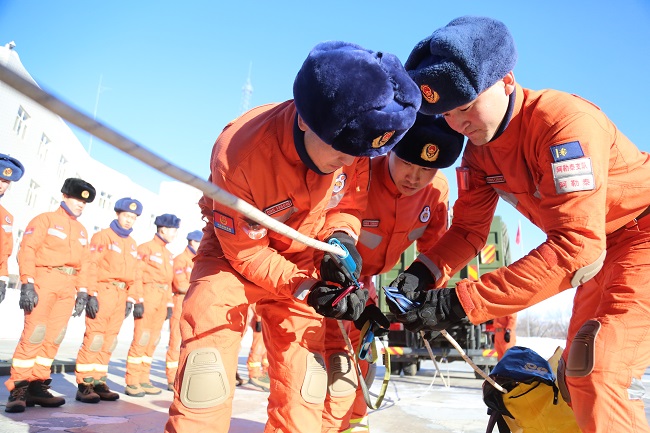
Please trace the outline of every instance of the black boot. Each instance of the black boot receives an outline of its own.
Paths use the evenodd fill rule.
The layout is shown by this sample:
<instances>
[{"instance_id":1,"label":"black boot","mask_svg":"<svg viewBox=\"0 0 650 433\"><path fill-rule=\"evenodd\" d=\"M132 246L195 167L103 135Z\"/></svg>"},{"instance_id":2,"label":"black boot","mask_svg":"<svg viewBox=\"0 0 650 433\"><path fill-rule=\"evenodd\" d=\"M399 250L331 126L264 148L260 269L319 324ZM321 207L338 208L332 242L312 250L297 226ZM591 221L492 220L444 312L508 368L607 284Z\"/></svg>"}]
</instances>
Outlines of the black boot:
<instances>
[{"instance_id":1,"label":"black boot","mask_svg":"<svg viewBox=\"0 0 650 433\"><path fill-rule=\"evenodd\" d=\"M93 380L92 378L84 378L83 382L78 384L78 390L75 397L76 400L85 403L98 403L100 400L100 396L94 391Z\"/></svg>"},{"instance_id":2,"label":"black boot","mask_svg":"<svg viewBox=\"0 0 650 433\"><path fill-rule=\"evenodd\" d=\"M58 407L66 403L64 397L55 397L49 390L52 379L48 379L46 380L36 380L29 383L26 395L26 406L31 407L38 405L44 407Z\"/></svg>"},{"instance_id":3,"label":"black boot","mask_svg":"<svg viewBox=\"0 0 650 433\"><path fill-rule=\"evenodd\" d=\"M29 382L25 380L14 382L15 388L11 391L5 408L5 412L13 413L17 413L24 412L26 408L26 394Z\"/></svg>"},{"instance_id":4,"label":"black boot","mask_svg":"<svg viewBox=\"0 0 650 433\"><path fill-rule=\"evenodd\" d=\"M103 381L95 381L93 387L95 392L102 400L109 401L114 401L119 399L119 394L115 392L111 391L107 384Z\"/></svg>"}]
</instances>

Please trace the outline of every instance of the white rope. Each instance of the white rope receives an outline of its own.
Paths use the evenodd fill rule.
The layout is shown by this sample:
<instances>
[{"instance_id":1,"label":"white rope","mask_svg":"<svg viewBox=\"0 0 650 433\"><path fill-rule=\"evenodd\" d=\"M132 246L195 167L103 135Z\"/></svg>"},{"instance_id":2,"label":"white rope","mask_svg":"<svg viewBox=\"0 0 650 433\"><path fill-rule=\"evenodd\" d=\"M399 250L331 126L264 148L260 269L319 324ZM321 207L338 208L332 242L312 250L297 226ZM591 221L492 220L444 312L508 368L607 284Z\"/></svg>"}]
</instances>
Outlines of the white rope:
<instances>
[{"instance_id":1,"label":"white rope","mask_svg":"<svg viewBox=\"0 0 650 433\"><path fill-rule=\"evenodd\" d=\"M275 220L243 200L218 187L171 163L150 151L111 128L101 123L22 77L0 63L0 79L15 90L30 98L47 109L92 135L117 148L147 165L179 181L194 187L215 201L240 213L271 230L311 247L334 254L345 256L340 248L308 237L288 226Z\"/></svg>"}]
</instances>

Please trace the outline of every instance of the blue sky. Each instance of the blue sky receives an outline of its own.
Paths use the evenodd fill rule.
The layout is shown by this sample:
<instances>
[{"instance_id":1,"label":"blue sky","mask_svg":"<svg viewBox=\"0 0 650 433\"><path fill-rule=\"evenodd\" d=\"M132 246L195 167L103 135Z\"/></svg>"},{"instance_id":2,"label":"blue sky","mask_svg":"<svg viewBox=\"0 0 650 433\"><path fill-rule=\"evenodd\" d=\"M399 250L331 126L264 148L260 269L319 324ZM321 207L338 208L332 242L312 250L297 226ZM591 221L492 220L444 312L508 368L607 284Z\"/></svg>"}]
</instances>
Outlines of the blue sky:
<instances>
[{"instance_id":1,"label":"blue sky","mask_svg":"<svg viewBox=\"0 0 650 433\"><path fill-rule=\"evenodd\" d=\"M650 3L646 0L557 0L521 2L480 0L438 1L274 1L122 1L38 1L0 0L0 44L14 40L23 64L41 86L92 116L97 107L97 118L165 158L202 177L207 177L211 146L225 124L242 112L242 90L251 67L252 96L250 106L291 99L294 76L312 47L323 40L346 40L374 50L392 52L404 62L415 44L452 19L462 15L487 15L504 21L514 35L520 56L514 74L521 85L534 89L553 88L577 94L594 102L644 151L650 151L649 119ZM128 174L136 181L155 191L163 176L95 138L91 152L93 157ZM522 221L523 247L514 246L514 259L543 242L546 236L503 202L497 209L509 226L513 243L518 221ZM452 187L455 199L455 177L453 170L446 170ZM78 131L81 142L89 148L90 136ZM95 103L101 76L102 86L98 104Z\"/></svg>"}]
</instances>

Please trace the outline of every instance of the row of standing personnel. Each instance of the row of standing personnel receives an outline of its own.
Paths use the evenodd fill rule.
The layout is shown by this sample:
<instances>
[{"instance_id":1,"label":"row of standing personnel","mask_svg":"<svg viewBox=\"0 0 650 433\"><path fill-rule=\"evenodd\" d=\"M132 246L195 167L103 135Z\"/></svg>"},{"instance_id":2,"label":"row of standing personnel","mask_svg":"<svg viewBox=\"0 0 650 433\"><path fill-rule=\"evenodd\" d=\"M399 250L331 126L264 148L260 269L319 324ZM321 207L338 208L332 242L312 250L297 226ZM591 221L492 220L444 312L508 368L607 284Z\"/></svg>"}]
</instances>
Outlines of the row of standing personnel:
<instances>
[{"instance_id":1,"label":"row of standing personnel","mask_svg":"<svg viewBox=\"0 0 650 433\"><path fill-rule=\"evenodd\" d=\"M165 245L175 239L180 223L180 219L171 214L160 215L154 220L157 230L153 239L138 246L130 235L136 219L142 212L142 203L126 196L115 203L116 218L109 227L94 234L90 240L83 225L77 220L87 204L94 200L96 192L92 185L79 178L65 179L62 189L63 199L57 211L43 213L31 220L25 230L17 256L20 275L20 307L25 313L24 328L13 357L10 376L5 383L10 392L5 412L23 412L27 406L59 407L65 403L65 398L53 395L49 390L51 366L65 334L71 311L74 318L85 312L85 334L76 360L75 375L79 387L75 398L83 403L97 403L102 400L115 401L120 396L106 385L109 361L124 319L132 312L134 317L134 335L126 362L126 394L135 397L161 393L160 389L152 385L149 377L153 353L158 342L164 321L170 319L170 339L166 359L166 373L170 389L176 375L180 344L179 318L182 301L188 287L194 257L202 236L200 231L190 232L187 237L188 245L175 259ZM4 298L8 277L7 261L12 251L13 239L12 234L13 216L0 205L3 221L2 238L0 244L0 303ZM0 153L0 197L4 194L10 182L20 180L25 167L15 158Z\"/></svg>"}]
</instances>

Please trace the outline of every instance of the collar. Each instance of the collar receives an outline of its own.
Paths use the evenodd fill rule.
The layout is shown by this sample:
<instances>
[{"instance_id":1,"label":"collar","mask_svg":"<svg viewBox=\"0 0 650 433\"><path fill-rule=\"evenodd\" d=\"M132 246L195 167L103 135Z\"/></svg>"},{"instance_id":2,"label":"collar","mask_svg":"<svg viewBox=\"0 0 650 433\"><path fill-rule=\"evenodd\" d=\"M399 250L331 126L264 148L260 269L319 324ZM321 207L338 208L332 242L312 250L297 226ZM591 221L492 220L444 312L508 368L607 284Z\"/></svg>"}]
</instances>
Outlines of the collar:
<instances>
[{"instance_id":1,"label":"collar","mask_svg":"<svg viewBox=\"0 0 650 433\"><path fill-rule=\"evenodd\" d=\"M154 241L156 241L158 243L162 243L164 245L168 244L168 241L164 240L157 232L154 237Z\"/></svg>"},{"instance_id":2,"label":"collar","mask_svg":"<svg viewBox=\"0 0 650 433\"><path fill-rule=\"evenodd\" d=\"M77 215L74 214L65 203L64 201L61 201L60 206L61 210L62 208L68 216L73 219L77 219L81 214Z\"/></svg>"},{"instance_id":3,"label":"collar","mask_svg":"<svg viewBox=\"0 0 650 433\"><path fill-rule=\"evenodd\" d=\"M309 156L306 150L304 139L304 132L299 128L298 121L298 116L297 112L294 119L293 130L293 135L295 148L301 160L309 169L313 171L319 175L325 175L326 173L321 172L313 161Z\"/></svg>"},{"instance_id":4,"label":"collar","mask_svg":"<svg viewBox=\"0 0 650 433\"><path fill-rule=\"evenodd\" d=\"M372 170L373 168L372 176L376 176L379 180L384 188L391 194L391 196L397 197L401 195L398 190L395 183L392 178L390 174L389 165L389 155L384 155L382 156L374 157L372 160Z\"/></svg>"}]
</instances>

